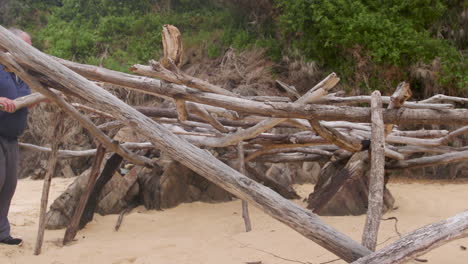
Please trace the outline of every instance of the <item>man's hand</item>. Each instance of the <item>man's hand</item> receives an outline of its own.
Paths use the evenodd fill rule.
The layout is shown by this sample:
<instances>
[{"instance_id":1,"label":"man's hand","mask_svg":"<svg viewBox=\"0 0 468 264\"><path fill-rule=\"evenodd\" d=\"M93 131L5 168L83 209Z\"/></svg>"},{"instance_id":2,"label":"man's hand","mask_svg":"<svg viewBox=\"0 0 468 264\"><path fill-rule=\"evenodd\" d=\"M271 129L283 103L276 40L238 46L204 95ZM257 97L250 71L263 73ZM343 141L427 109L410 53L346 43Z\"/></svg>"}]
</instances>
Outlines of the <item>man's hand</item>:
<instances>
[{"instance_id":1,"label":"man's hand","mask_svg":"<svg viewBox=\"0 0 468 264\"><path fill-rule=\"evenodd\" d=\"M13 113L14 111L15 113L16 107L13 101L10 99L4 97L0 97L0 107L2 111Z\"/></svg>"}]
</instances>

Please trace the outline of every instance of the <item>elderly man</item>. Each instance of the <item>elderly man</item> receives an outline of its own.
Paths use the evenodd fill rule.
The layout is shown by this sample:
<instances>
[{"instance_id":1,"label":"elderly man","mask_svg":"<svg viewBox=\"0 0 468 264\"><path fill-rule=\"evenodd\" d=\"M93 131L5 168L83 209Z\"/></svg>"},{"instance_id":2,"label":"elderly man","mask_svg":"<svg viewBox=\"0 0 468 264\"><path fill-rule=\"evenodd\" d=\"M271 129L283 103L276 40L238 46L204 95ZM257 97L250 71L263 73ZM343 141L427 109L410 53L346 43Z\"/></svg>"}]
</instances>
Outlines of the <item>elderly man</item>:
<instances>
[{"instance_id":1,"label":"elderly man","mask_svg":"<svg viewBox=\"0 0 468 264\"><path fill-rule=\"evenodd\" d=\"M18 144L17 139L23 132L26 127L28 110L24 109L16 110L12 100L30 94L30 89L25 83L14 74L6 71L4 66L0 64L0 103L3 107L3 111L0 111L0 244L15 245L20 245L23 241L18 238L13 238L10 233L10 225L7 217L12 198L16 189L17 179L18 153ZM31 45L31 37L26 33L17 29L10 29L11 32Z\"/></svg>"}]
</instances>

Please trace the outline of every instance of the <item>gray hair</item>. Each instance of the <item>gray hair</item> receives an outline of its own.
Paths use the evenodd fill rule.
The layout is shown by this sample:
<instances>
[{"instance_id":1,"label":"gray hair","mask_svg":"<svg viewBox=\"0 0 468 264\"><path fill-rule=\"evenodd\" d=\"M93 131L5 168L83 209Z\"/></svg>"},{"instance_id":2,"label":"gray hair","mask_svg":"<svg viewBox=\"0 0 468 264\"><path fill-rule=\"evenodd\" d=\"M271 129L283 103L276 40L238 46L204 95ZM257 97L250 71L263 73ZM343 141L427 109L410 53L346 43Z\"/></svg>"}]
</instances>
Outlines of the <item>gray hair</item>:
<instances>
[{"instance_id":1,"label":"gray hair","mask_svg":"<svg viewBox=\"0 0 468 264\"><path fill-rule=\"evenodd\" d=\"M29 34L17 28L9 28L9 31L17 36L22 36L20 35L25 34L29 35Z\"/></svg>"}]
</instances>

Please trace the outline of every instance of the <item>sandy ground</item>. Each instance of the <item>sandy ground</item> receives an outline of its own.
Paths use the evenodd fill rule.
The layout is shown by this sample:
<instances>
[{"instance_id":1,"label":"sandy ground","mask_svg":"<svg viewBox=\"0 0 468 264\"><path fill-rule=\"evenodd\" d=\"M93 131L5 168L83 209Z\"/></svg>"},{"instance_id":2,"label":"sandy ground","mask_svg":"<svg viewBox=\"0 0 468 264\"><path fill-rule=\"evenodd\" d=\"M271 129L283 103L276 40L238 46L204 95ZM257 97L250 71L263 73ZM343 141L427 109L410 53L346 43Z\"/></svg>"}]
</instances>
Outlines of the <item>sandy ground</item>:
<instances>
[{"instance_id":1,"label":"sandy ground","mask_svg":"<svg viewBox=\"0 0 468 264\"><path fill-rule=\"evenodd\" d=\"M0 263L30 263L39 264L110 263L114 264L135 263L191 264L200 263L209 264L259 262L266 264L283 263L311 263L316 264L336 259L336 257L286 226L256 209L251 207L253 231L249 233L244 232L240 201L218 204L194 203L163 211L147 211L141 207L134 209L124 220L119 233L113 230L118 216L114 215L104 217L96 215L95 220L77 234L77 240L68 246L62 247L60 242L65 230L46 231L42 256L32 256L36 236L42 181L20 180L11 210L10 218L14 235L24 238L25 242L21 247L11 246L0 246ZM422 226L451 216L468 208L468 183L463 184L399 182L390 184L389 187L396 198L398 209L384 216L398 218L398 229L403 234ZM463 250L461 246L468 247L468 237L445 245L421 257L434 264L468 264L468 250ZM321 217L324 221L360 242L365 217ZM381 225L379 241L381 247L397 238L393 221L384 221ZM66 187L71 179L53 179L51 198L55 199ZM297 187L303 197L307 196L312 186L306 185ZM340 260L332 263L345 263Z\"/></svg>"}]
</instances>

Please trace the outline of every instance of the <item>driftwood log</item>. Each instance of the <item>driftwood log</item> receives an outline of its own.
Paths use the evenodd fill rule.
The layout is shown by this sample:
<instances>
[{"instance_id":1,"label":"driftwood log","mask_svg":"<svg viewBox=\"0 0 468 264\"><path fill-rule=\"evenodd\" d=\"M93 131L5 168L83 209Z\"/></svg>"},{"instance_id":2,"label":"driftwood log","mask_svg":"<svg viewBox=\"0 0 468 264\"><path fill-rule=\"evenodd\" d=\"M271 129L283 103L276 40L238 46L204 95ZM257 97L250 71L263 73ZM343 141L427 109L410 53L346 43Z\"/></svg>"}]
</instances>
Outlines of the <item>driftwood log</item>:
<instances>
[{"instance_id":1,"label":"driftwood log","mask_svg":"<svg viewBox=\"0 0 468 264\"><path fill-rule=\"evenodd\" d=\"M400 239L376 252L371 254L356 261L352 264L394 264L403 263L425 253L430 250L438 247L453 240L468 237L468 211L463 212L445 220L422 227L408 234Z\"/></svg>"},{"instance_id":2,"label":"driftwood log","mask_svg":"<svg viewBox=\"0 0 468 264\"><path fill-rule=\"evenodd\" d=\"M380 92L376 91L372 93L371 109L372 111L372 136L370 152L371 158L371 165L369 179L369 189L368 208L365 227L364 228L362 244L371 250L375 251L380 223L380 220L383 212L384 196L385 185L384 182L384 174L385 158L384 154L385 136L385 129L382 117L382 102Z\"/></svg>"}]
</instances>

